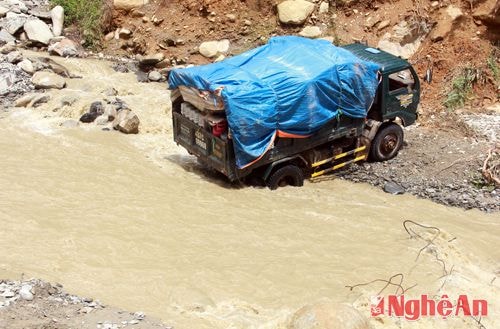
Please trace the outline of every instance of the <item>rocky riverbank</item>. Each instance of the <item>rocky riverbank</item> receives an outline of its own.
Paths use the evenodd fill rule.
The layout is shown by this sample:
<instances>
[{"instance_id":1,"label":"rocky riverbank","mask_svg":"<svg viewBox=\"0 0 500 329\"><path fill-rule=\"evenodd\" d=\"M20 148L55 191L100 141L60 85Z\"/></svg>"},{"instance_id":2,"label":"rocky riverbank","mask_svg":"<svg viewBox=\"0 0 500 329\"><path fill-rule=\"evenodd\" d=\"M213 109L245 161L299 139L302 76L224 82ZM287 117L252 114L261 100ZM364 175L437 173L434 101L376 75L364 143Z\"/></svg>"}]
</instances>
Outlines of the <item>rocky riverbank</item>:
<instances>
[{"instance_id":1,"label":"rocky riverbank","mask_svg":"<svg viewBox=\"0 0 500 329\"><path fill-rule=\"evenodd\" d=\"M162 328L167 329L172 327L162 323L158 320L149 317L142 312L130 312L107 306L94 299L70 294L64 291L62 285L49 283L39 279L21 280L0 280L0 329L29 329L33 328L56 329L82 328L103 329L133 328L142 329Z\"/></svg>"},{"instance_id":2,"label":"rocky riverbank","mask_svg":"<svg viewBox=\"0 0 500 329\"><path fill-rule=\"evenodd\" d=\"M407 192L420 198L430 199L441 204L468 209L477 209L488 212L500 210L500 192L492 185L484 185L481 169L490 149L495 143L482 136L466 137L451 132L419 127L413 127L405 131L405 144L403 148L395 158L386 162L368 162L352 166L337 174L343 179L359 182L365 182L383 189L388 193L399 194Z\"/></svg>"}]
</instances>

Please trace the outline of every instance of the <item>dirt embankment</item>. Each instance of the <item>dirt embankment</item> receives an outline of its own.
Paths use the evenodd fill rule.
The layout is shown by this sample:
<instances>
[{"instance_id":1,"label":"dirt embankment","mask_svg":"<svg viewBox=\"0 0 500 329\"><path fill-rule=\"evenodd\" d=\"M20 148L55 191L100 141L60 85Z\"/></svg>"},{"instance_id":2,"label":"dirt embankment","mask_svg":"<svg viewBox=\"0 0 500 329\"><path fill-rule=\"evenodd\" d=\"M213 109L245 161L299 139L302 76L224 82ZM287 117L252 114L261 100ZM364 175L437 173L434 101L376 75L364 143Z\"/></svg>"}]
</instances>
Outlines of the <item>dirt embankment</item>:
<instances>
[{"instance_id":1,"label":"dirt embankment","mask_svg":"<svg viewBox=\"0 0 500 329\"><path fill-rule=\"evenodd\" d=\"M231 44L226 56L236 54L264 43L272 36L277 35L304 33L304 28L313 27L320 31L313 37L325 37L337 44L364 42L371 46L378 46L409 59L422 79L429 77L428 81L422 84L422 95L420 123L439 127L442 123L435 119L436 113L459 108L458 114L482 112L482 109L499 101L500 74L499 69L498 30L499 12L495 10L495 0L450 2L446 1L416 1L409 0L387 1L347 1L343 2L315 1L315 8L302 24L284 24L280 19L277 4L283 1L260 0L243 1L231 0L191 0L187 1L152 1L146 6L129 10L115 10L113 22L108 27L109 31L124 28L132 32L126 39L113 38L113 31L104 43L104 52L125 55L163 53L171 65L190 63L199 64L209 63L216 58L206 58L198 52L200 44L206 41L228 39ZM466 93L463 103L446 108L443 104L452 90L455 79L460 78L464 69L470 69L473 73L471 84L472 92Z\"/></svg>"}]
</instances>

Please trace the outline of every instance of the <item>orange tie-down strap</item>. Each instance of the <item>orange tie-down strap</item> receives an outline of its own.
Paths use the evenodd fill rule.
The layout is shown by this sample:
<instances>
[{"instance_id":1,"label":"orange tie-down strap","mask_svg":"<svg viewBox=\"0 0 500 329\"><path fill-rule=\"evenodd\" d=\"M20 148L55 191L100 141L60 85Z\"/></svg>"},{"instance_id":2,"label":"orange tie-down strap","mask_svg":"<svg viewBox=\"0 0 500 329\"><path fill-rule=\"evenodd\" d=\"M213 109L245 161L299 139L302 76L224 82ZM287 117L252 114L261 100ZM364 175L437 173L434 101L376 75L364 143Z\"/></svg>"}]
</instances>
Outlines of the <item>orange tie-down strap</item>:
<instances>
[{"instance_id":1,"label":"orange tie-down strap","mask_svg":"<svg viewBox=\"0 0 500 329\"><path fill-rule=\"evenodd\" d=\"M312 135L300 135L284 132L280 130L277 131L277 136L283 138L307 138L311 136Z\"/></svg>"}]
</instances>

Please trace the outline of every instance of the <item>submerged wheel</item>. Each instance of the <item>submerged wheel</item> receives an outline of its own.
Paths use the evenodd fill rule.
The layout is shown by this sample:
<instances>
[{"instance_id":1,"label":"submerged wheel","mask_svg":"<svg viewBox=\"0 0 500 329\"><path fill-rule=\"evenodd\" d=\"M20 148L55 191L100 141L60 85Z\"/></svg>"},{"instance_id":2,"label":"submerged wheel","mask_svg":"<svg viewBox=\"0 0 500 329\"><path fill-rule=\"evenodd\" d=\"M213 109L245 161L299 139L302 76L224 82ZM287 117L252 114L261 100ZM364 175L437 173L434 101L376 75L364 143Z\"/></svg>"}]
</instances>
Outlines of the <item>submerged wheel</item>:
<instances>
[{"instance_id":1,"label":"submerged wheel","mask_svg":"<svg viewBox=\"0 0 500 329\"><path fill-rule=\"evenodd\" d=\"M276 188L286 186L288 185L298 187L303 186L304 179L304 175L302 170L298 166L291 164L289 164L278 169L273 173L270 176L267 181L267 186L272 190L278 189Z\"/></svg>"},{"instance_id":2,"label":"submerged wheel","mask_svg":"<svg viewBox=\"0 0 500 329\"><path fill-rule=\"evenodd\" d=\"M394 123L390 123L390 124L384 127L380 130L377 133L371 144L370 155L371 159L375 161L386 161L395 157L401 148L403 144L403 131L400 125Z\"/></svg>"}]
</instances>

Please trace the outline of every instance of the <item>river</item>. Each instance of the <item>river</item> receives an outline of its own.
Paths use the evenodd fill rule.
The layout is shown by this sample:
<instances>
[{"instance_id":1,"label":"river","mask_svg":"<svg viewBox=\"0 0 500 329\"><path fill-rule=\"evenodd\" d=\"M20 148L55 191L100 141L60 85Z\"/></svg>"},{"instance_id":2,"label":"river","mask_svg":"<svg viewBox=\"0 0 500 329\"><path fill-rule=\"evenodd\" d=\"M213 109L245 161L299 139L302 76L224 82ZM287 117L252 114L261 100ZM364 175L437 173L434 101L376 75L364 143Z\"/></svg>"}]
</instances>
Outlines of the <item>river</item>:
<instances>
[{"instance_id":1,"label":"river","mask_svg":"<svg viewBox=\"0 0 500 329\"><path fill-rule=\"evenodd\" d=\"M450 298L460 293L489 301L489 316L481 321L488 328L500 327L499 281L500 263L500 215L446 207L408 195L392 196L365 184L356 184L329 177L318 183L307 182L303 188L283 188L276 191L228 184L220 177L200 168L194 159L173 143L168 113L168 94L160 84L149 87L135 83L131 73L120 79L111 72L95 83L95 62L67 60L66 65L84 76L82 80L71 82L65 92L79 94L83 102L92 97L84 95L86 82L104 86L112 81L117 89L128 88L134 92L123 97L145 120L143 132L135 137L97 129L59 128L60 114L53 115L50 109L63 92L54 92L53 101L45 109L0 111L0 234L0 277L18 278L22 274L62 283L67 290L131 310L142 310L180 328L283 328L289 315L302 306L325 298L351 304L369 318L369 297L378 293L385 283L375 283L351 289L345 287L403 273L403 287L418 285L408 291L409 296L447 294ZM426 318L414 323L388 318L370 323L376 328L474 328L475 322L469 317L448 318ZM427 241L417 238L410 239L403 226L404 219L441 229L432 245L416 257ZM428 238L433 231L412 225L413 229ZM393 287L382 292L386 295L395 292ZM105 72L105 62L98 61Z\"/></svg>"}]
</instances>

